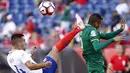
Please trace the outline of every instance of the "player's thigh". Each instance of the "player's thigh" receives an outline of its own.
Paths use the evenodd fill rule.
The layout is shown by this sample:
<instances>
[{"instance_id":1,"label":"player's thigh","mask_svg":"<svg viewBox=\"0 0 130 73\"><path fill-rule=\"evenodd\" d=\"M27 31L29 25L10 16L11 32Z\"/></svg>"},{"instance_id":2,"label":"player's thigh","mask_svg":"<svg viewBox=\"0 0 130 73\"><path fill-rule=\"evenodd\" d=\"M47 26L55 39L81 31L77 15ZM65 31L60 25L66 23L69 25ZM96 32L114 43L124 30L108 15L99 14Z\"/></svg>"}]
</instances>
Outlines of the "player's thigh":
<instances>
[{"instance_id":1,"label":"player's thigh","mask_svg":"<svg viewBox=\"0 0 130 73\"><path fill-rule=\"evenodd\" d=\"M55 60L49 56L46 56L44 60L43 61L43 62L50 61L52 62L52 65L48 68L44 68L42 69L43 73L55 73L57 69L57 64Z\"/></svg>"},{"instance_id":2,"label":"player's thigh","mask_svg":"<svg viewBox=\"0 0 130 73\"><path fill-rule=\"evenodd\" d=\"M59 51L56 47L53 47L49 54L47 55L54 59L57 64L58 61L60 52Z\"/></svg>"}]
</instances>

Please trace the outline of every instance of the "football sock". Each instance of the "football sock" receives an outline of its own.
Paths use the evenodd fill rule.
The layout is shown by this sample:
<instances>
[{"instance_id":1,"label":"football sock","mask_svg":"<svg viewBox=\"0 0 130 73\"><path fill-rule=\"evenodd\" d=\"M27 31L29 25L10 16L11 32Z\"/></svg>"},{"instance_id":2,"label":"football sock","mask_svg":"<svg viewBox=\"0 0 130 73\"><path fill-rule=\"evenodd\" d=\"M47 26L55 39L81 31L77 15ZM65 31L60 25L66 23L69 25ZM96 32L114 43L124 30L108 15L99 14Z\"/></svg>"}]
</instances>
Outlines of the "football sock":
<instances>
[{"instance_id":1,"label":"football sock","mask_svg":"<svg viewBox=\"0 0 130 73\"><path fill-rule=\"evenodd\" d=\"M77 33L81 31L80 27L76 26L78 27L76 27L70 32L66 35L56 44L56 48L60 51L62 51L71 41L75 36Z\"/></svg>"}]
</instances>

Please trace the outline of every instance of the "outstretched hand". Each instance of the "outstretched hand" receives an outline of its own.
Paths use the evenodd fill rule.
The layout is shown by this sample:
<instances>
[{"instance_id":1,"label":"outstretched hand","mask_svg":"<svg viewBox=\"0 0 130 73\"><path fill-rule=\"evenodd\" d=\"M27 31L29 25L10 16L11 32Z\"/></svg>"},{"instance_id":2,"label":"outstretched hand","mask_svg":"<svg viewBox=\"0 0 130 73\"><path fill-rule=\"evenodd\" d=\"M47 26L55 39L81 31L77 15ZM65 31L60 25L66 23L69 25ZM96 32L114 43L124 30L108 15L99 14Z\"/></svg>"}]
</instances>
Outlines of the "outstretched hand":
<instances>
[{"instance_id":1,"label":"outstretched hand","mask_svg":"<svg viewBox=\"0 0 130 73\"><path fill-rule=\"evenodd\" d=\"M120 21L121 27L121 29L124 30L125 29L125 25L126 23L125 19L123 19Z\"/></svg>"}]
</instances>

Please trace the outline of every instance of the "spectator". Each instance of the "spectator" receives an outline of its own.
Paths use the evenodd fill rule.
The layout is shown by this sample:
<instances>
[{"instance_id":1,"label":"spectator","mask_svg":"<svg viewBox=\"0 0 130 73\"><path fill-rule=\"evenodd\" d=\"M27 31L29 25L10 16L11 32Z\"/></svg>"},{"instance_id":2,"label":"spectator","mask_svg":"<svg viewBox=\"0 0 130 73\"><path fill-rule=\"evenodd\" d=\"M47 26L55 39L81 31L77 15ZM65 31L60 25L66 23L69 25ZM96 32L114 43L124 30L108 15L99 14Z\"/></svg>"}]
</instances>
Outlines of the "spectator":
<instances>
[{"instance_id":1,"label":"spectator","mask_svg":"<svg viewBox=\"0 0 130 73\"><path fill-rule=\"evenodd\" d=\"M5 9L8 7L8 1L6 0L0 0L0 8Z\"/></svg>"},{"instance_id":2,"label":"spectator","mask_svg":"<svg viewBox=\"0 0 130 73\"><path fill-rule=\"evenodd\" d=\"M67 4L71 3L72 2L76 0L62 0L62 3Z\"/></svg>"},{"instance_id":3,"label":"spectator","mask_svg":"<svg viewBox=\"0 0 130 73\"><path fill-rule=\"evenodd\" d=\"M34 3L37 7L39 4L39 2L40 4L42 0L34 0Z\"/></svg>"},{"instance_id":4,"label":"spectator","mask_svg":"<svg viewBox=\"0 0 130 73\"><path fill-rule=\"evenodd\" d=\"M17 27L13 20L12 19L12 15L8 15L7 17L7 21L3 28L2 33L2 34L0 35L5 36L3 35L12 36L10 35L16 31L16 27Z\"/></svg>"},{"instance_id":5,"label":"spectator","mask_svg":"<svg viewBox=\"0 0 130 73\"><path fill-rule=\"evenodd\" d=\"M42 37L35 32L33 32L29 41L29 46L31 47L35 46L39 48L44 48L43 45L44 42L43 41L41 38Z\"/></svg>"},{"instance_id":6,"label":"spectator","mask_svg":"<svg viewBox=\"0 0 130 73\"><path fill-rule=\"evenodd\" d=\"M115 31L120 28L120 23L116 24L113 28L113 31ZM129 26L128 28L128 24L125 24L125 28L123 32L123 34L126 34L128 30Z\"/></svg>"},{"instance_id":7,"label":"spectator","mask_svg":"<svg viewBox=\"0 0 130 73\"><path fill-rule=\"evenodd\" d=\"M127 2L123 1L122 3L118 4L115 8L119 15L121 15L129 13L129 2Z\"/></svg>"},{"instance_id":8,"label":"spectator","mask_svg":"<svg viewBox=\"0 0 130 73\"><path fill-rule=\"evenodd\" d=\"M4 39L2 43L3 46L7 48L11 48L11 42L8 36L6 35L5 34Z\"/></svg>"},{"instance_id":9,"label":"spectator","mask_svg":"<svg viewBox=\"0 0 130 73\"><path fill-rule=\"evenodd\" d=\"M51 46L56 44L54 43L56 43L60 40L60 36L58 35L60 35L59 31L55 30L57 29L52 29L50 35L50 39L52 40L51 44Z\"/></svg>"},{"instance_id":10,"label":"spectator","mask_svg":"<svg viewBox=\"0 0 130 73\"><path fill-rule=\"evenodd\" d=\"M84 5L86 4L88 0L75 0L77 4Z\"/></svg>"},{"instance_id":11,"label":"spectator","mask_svg":"<svg viewBox=\"0 0 130 73\"><path fill-rule=\"evenodd\" d=\"M28 32L31 33L35 30L35 26L33 22L34 18L33 20L33 17L29 16L31 17L28 17L27 22L25 25L25 27L29 28L28 29Z\"/></svg>"},{"instance_id":12,"label":"spectator","mask_svg":"<svg viewBox=\"0 0 130 73\"><path fill-rule=\"evenodd\" d=\"M63 28L68 32L70 28L69 27L71 26L70 19L70 7L68 5L70 4L66 5L66 7L64 11L64 12L61 23L61 27Z\"/></svg>"},{"instance_id":13,"label":"spectator","mask_svg":"<svg viewBox=\"0 0 130 73\"><path fill-rule=\"evenodd\" d=\"M111 26L111 31L113 31L114 25L115 27L117 23L118 24L121 19L120 15L116 12L118 11L114 11L113 14Z\"/></svg>"},{"instance_id":14,"label":"spectator","mask_svg":"<svg viewBox=\"0 0 130 73\"><path fill-rule=\"evenodd\" d=\"M86 18L85 21L86 25L87 24L90 16L91 16L91 13L88 13Z\"/></svg>"},{"instance_id":15,"label":"spectator","mask_svg":"<svg viewBox=\"0 0 130 73\"><path fill-rule=\"evenodd\" d=\"M128 38L127 36L128 46L130 47L129 43L130 45L130 29L129 27L128 36L127 34Z\"/></svg>"},{"instance_id":16,"label":"spectator","mask_svg":"<svg viewBox=\"0 0 130 73\"><path fill-rule=\"evenodd\" d=\"M113 56L112 57L109 64L108 63L108 68L110 68L112 68L113 72L116 73L126 73L127 70L128 72L128 66L127 68L129 61L128 63L128 58L125 54L125 50L124 46L120 45L122 44L118 44L115 46L117 53L117 54ZM108 73L110 73L110 70L108 69L107 72Z\"/></svg>"},{"instance_id":17,"label":"spectator","mask_svg":"<svg viewBox=\"0 0 130 73\"><path fill-rule=\"evenodd\" d=\"M31 36L31 34L29 32L27 27L24 27L22 31L22 32L24 35L25 40L28 45L29 40Z\"/></svg>"},{"instance_id":18,"label":"spectator","mask_svg":"<svg viewBox=\"0 0 130 73\"><path fill-rule=\"evenodd\" d=\"M55 7L55 13L58 14L63 14L64 8L65 8L65 4L62 4L62 0L53 0L54 3L57 3L55 5L56 9Z\"/></svg>"},{"instance_id":19,"label":"spectator","mask_svg":"<svg viewBox=\"0 0 130 73\"><path fill-rule=\"evenodd\" d=\"M65 29L61 27L61 24L57 24L59 25L57 26L53 29L59 33L60 40L61 39L62 39L66 33L66 30Z\"/></svg>"},{"instance_id":20,"label":"spectator","mask_svg":"<svg viewBox=\"0 0 130 73\"><path fill-rule=\"evenodd\" d=\"M7 21L6 16L7 18L7 11L4 9L2 9L0 13L0 27L4 27L3 26Z\"/></svg>"}]
</instances>

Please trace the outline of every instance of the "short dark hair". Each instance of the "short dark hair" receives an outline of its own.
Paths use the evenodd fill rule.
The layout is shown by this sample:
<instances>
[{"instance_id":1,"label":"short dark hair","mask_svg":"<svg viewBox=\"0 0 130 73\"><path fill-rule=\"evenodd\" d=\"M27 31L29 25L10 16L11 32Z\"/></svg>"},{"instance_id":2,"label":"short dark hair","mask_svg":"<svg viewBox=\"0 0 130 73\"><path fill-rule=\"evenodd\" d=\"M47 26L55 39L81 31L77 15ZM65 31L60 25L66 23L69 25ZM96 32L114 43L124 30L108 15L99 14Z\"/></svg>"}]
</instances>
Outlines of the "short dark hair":
<instances>
[{"instance_id":1,"label":"short dark hair","mask_svg":"<svg viewBox=\"0 0 130 73\"><path fill-rule=\"evenodd\" d=\"M93 24L102 20L103 20L103 19L100 14L96 13L95 13L91 15L89 19L88 24L93 25Z\"/></svg>"},{"instance_id":2,"label":"short dark hair","mask_svg":"<svg viewBox=\"0 0 130 73\"><path fill-rule=\"evenodd\" d=\"M12 45L16 45L17 41L23 37L25 35L18 33L14 34L13 34L11 38L12 44Z\"/></svg>"}]
</instances>

